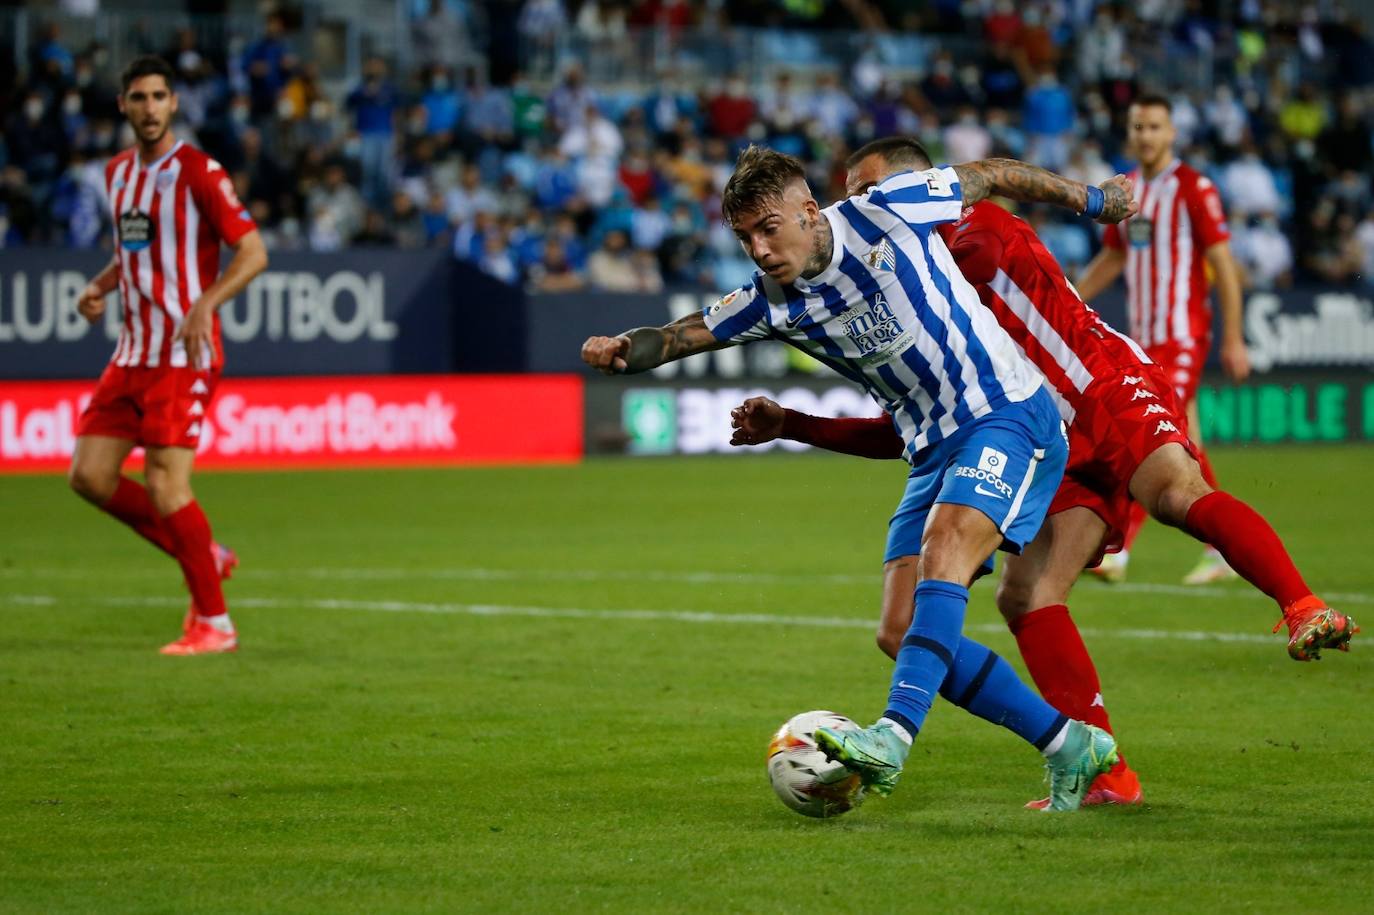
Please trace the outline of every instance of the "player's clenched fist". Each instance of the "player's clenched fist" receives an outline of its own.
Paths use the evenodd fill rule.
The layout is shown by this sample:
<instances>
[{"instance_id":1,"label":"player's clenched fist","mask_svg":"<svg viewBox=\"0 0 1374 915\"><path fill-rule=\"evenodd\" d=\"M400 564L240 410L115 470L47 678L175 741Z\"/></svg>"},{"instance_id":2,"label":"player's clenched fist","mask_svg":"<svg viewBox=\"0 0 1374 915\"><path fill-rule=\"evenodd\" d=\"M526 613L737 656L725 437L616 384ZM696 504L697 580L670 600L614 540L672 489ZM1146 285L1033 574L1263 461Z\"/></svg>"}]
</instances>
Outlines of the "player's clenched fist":
<instances>
[{"instance_id":1,"label":"player's clenched fist","mask_svg":"<svg viewBox=\"0 0 1374 915\"><path fill-rule=\"evenodd\" d=\"M734 446L762 444L773 440L782 435L785 411L783 407L768 398L759 396L747 399L742 404L731 411L731 424L733 431L730 444Z\"/></svg>"},{"instance_id":2,"label":"player's clenched fist","mask_svg":"<svg viewBox=\"0 0 1374 915\"><path fill-rule=\"evenodd\" d=\"M1139 211L1139 203L1133 199L1133 189L1131 181L1124 175L1119 174L1098 186L1104 193L1104 209L1097 221L1104 224L1112 224L1133 216Z\"/></svg>"},{"instance_id":3,"label":"player's clenched fist","mask_svg":"<svg viewBox=\"0 0 1374 915\"><path fill-rule=\"evenodd\" d=\"M627 367L626 359L630 349L630 340L624 336L609 337L603 336L596 336L586 339L581 350L581 356L585 364L607 375L624 373Z\"/></svg>"},{"instance_id":4,"label":"player's clenched fist","mask_svg":"<svg viewBox=\"0 0 1374 915\"><path fill-rule=\"evenodd\" d=\"M77 309L80 315L85 318L88 322L93 323L101 317L105 310L105 295L93 284L88 284L83 291L77 302Z\"/></svg>"}]
</instances>

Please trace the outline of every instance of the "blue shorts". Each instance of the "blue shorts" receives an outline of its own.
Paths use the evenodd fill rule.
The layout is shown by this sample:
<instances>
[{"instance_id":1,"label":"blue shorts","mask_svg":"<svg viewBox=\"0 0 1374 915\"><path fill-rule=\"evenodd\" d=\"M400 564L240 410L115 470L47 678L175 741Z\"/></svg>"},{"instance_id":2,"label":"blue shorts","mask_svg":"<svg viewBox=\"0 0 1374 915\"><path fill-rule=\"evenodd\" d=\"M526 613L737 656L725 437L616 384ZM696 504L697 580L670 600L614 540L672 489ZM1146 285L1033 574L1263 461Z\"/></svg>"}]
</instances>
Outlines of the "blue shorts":
<instances>
[{"instance_id":1,"label":"blue shorts","mask_svg":"<svg viewBox=\"0 0 1374 915\"><path fill-rule=\"evenodd\" d=\"M921 454L910 474L902 498L890 522L884 563L902 556L918 555L927 518L936 503L954 503L978 509L998 525L1004 535L1002 549L1016 554L1037 535L1061 481L1069 450L1057 409L1044 387L1031 397L974 420ZM983 567L989 573L994 565L990 556Z\"/></svg>"}]
</instances>

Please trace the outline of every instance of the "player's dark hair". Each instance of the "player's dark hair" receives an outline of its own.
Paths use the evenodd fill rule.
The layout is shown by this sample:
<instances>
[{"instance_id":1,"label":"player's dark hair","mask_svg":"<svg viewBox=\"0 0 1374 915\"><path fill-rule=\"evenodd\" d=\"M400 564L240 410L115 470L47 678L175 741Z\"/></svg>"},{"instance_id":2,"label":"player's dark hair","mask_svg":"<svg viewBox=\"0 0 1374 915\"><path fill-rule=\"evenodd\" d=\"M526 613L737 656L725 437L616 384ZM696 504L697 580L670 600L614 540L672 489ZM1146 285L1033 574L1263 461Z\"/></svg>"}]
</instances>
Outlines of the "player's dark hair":
<instances>
[{"instance_id":1,"label":"player's dark hair","mask_svg":"<svg viewBox=\"0 0 1374 915\"><path fill-rule=\"evenodd\" d=\"M143 55L134 59L126 66L121 75L122 92L127 92L131 84L135 80L143 77L160 75L164 78L169 90L173 88L174 71L170 64L160 56L154 55Z\"/></svg>"},{"instance_id":2,"label":"player's dark hair","mask_svg":"<svg viewBox=\"0 0 1374 915\"><path fill-rule=\"evenodd\" d=\"M722 213L727 223L733 225L738 217L756 210L763 204L781 200L788 186L798 180L805 180L805 168L798 159L777 151L751 144L739 154L734 172L726 184L722 197Z\"/></svg>"},{"instance_id":3,"label":"player's dark hair","mask_svg":"<svg viewBox=\"0 0 1374 915\"><path fill-rule=\"evenodd\" d=\"M871 141L850 155L846 161L846 169L850 171L866 158L875 155L880 156L888 165L902 169L923 170L931 168L933 163L926 148L915 137L905 136L892 136Z\"/></svg>"},{"instance_id":4,"label":"player's dark hair","mask_svg":"<svg viewBox=\"0 0 1374 915\"><path fill-rule=\"evenodd\" d=\"M1147 107L1159 107L1164 109L1168 114L1172 115L1172 103L1167 97L1161 94L1153 93L1147 93L1139 96L1132 101L1132 106Z\"/></svg>"}]
</instances>

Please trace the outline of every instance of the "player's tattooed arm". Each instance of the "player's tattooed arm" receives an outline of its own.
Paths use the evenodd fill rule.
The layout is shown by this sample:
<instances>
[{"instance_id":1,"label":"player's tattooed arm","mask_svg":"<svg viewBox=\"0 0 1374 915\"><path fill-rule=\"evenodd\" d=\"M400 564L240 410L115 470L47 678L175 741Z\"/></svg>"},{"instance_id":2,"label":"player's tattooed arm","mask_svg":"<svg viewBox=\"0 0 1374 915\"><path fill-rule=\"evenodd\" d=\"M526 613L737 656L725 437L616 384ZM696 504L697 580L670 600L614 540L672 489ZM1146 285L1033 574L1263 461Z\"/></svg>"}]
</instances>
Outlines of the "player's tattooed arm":
<instances>
[{"instance_id":1,"label":"player's tattooed arm","mask_svg":"<svg viewBox=\"0 0 1374 915\"><path fill-rule=\"evenodd\" d=\"M722 348L729 344L716 339L706 326L703 313L695 312L662 327L643 327L634 329L614 337L591 337L582 346L582 359L590 366L606 374L632 374L646 371L668 362L701 352Z\"/></svg>"},{"instance_id":2,"label":"player's tattooed arm","mask_svg":"<svg viewBox=\"0 0 1374 915\"><path fill-rule=\"evenodd\" d=\"M954 166L960 182L964 204L969 206L994 195L1024 202L1038 202L1056 204L1082 214L1087 206L1089 192L1087 186L1044 169L1013 159L989 159ZM1130 182L1119 175L1099 186L1104 198L1102 214L1098 218L1100 222L1114 223L1133 215L1139 209L1132 195Z\"/></svg>"}]
</instances>

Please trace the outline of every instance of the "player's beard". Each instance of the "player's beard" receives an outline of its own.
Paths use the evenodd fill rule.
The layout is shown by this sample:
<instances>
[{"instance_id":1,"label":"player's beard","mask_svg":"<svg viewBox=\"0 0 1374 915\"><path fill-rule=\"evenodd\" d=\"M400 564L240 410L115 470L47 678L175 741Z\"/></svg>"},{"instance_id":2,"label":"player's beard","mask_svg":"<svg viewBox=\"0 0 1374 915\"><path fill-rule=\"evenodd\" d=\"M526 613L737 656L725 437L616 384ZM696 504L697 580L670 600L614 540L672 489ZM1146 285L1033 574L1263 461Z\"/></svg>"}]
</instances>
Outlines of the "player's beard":
<instances>
[{"instance_id":1,"label":"player's beard","mask_svg":"<svg viewBox=\"0 0 1374 915\"><path fill-rule=\"evenodd\" d=\"M137 134L141 145L148 148L154 147L161 143L169 128L169 121L164 120L157 125L155 133L149 135L147 127L140 127L135 130Z\"/></svg>"}]
</instances>

